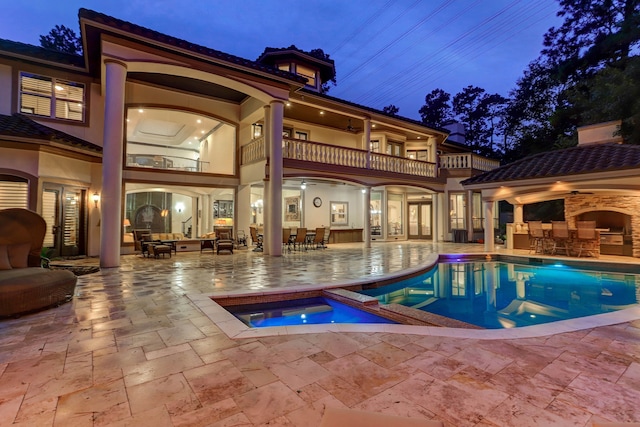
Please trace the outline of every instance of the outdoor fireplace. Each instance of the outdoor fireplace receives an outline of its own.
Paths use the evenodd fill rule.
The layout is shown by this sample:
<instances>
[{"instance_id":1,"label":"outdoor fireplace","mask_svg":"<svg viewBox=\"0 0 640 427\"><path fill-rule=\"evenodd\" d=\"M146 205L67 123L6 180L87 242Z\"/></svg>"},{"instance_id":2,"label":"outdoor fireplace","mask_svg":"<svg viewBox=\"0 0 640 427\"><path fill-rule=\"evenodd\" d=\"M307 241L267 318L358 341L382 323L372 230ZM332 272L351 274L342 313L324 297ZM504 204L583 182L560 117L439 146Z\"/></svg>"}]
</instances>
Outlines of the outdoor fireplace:
<instances>
[{"instance_id":1,"label":"outdoor fireplace","mask_svg":"<svg viewBox=\"0 0 640 427\"><path fill-rule=\"evenodd\" d=\"M576 221L596 221L596 228L600 229L600 250L601 254L619 255L640 257L640 198L633 196L574 195L565 199L565 216L571 227L576 227Z\"/></svg>"}]
</instances>

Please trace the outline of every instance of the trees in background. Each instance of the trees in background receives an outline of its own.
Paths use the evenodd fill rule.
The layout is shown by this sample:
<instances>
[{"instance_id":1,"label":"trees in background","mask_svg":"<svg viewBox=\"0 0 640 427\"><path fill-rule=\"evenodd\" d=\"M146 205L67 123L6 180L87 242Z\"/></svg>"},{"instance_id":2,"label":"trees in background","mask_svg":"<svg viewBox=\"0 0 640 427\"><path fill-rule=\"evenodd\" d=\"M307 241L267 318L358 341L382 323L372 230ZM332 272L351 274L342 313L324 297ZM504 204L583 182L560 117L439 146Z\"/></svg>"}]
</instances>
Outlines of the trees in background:
<instances>
[{"instance_id":1,"label":"trees in background","mask_svg":"<svg viewBox=\"0 0 640 427\"><path fill-rule=\"evenodd\" d=\"M63 25L57 25L46 35L40 35L40 43L41 47L58 51L71 54L81 54L83 50L81 38L71 29Z\"/></svg>"}]
</instances>

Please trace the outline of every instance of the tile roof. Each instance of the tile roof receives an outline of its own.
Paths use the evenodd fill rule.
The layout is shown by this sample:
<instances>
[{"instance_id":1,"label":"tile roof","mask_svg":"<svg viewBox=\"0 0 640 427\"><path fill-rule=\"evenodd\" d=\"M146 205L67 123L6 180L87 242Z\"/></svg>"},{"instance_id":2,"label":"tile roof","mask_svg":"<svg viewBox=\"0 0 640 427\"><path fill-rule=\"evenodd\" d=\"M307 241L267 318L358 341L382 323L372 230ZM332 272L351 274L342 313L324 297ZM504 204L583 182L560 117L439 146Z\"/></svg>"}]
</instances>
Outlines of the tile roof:
<instances>
[{"instance_id":1,"label":"tile roof","mask_svg":"<svg viewBox=\"0 0 640 427\"><path fill-rule=\"evenodd\" d=\"M37 59L81 68L85 67L84 57L81 55L76 55L57 51L19 42L4 39L0 39L0 52L4 51L23 56L30 57Z\"/></svg>"},{"instance_id":2,"label":"tile roof","mask_svg":"<svg viewBox=\"0 0 640 427\"><path fill-rule=\"evenodd\" d=\"M302 83L306 83L306 78L263 64L203 46L199 45L143 27L139 25L112 17L89 9L81 8L79 11L79 19L84 19L126 32L136 36L147 38L162 44L166 44L223 61L291 80Z\"/></svg>"},{"instance_id":3,"label":"tile roof","mask_svg":"<svg viewBox=\"0 0 640 427\"><path fill-rule=\"evenodd\" d=\"M9 136L25 138L48 142L53 142L75 148L77 148L95 153L102 153L102 147L87 141L38 123L23 114L16 113L10 116L6 115L0 115L0 137L5 136Z\"/></svg>"},{"instance_id":4,"label":"tile roof","mask_svg":"<svg viewBox=\"0 0 640 427\"><path fill-rule=\"evenodd\" d=\"M579 146L533 155L462 181L463 185L505 182L550 177L585 174L635 168L640 167L640 146L636 145L609 143Z\"/></svg>"}]
</instances>

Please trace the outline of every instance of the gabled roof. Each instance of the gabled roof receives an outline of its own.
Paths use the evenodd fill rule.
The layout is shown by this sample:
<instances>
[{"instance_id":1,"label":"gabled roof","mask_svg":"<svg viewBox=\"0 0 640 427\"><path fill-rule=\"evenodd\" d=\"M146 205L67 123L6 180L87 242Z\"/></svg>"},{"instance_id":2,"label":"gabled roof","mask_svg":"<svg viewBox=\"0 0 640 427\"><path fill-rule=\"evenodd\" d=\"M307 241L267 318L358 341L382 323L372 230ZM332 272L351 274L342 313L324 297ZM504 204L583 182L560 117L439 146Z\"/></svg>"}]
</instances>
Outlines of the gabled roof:
<instances>
[{"instance_id":1,"label":"gabled roof","mask_svg":"<svg viewBox=\"0 0 640 427\"><path fill-rule=\"evenodd\" d=\"M89 9L81 8L79 11L79 19L89 21L117 30L122 34L129 33L133 39L145 38L158 43L155 47L161 47L161 45L168 45L175 48L189 51L199 55L204 55L216 60L226 62L235 66L240 66L305 84L306 79L291 73L263 64L203 46L199 45L143 27L139 25L112 17Z\"/></svg>"},{"instance_id":2,"label":"gabled roof","mask_svg":"<svg viewBox=\"0 0 640 427\"><path fill-rule=\"evenodd\" d=\"M0 115L0 137L4 136L25 138L32 139L44 142L50 142L59 144L74 148L97 153L102 153L102 147L87 141L38 123L23 114L16 113L10 116L6 115Z\"/></svg>"},{"instance_id":3,"label":"gabled roof","mask_svg":"<svg viewBox=\"0 0 640 427\"><path fill-rule=\"evenodd\" d=\"M538 178L555 177L631 169L640 167L640 146L636 145L609 143L578 146L565 149L536 154L462 181L462 185L483 184L518 181Z\"/></svg>"},{"instance_id":4,"label":"gabled roof","mask_svg":"<svg viewBox=\"0 0 640 427\"><path fill-rule=\"evenodd\" d=\"M31 58L43 61L64 65L68 65L80 68L84 68L84 59L82 55L78 55L66 53L27 44L4 39L0 39L0 55L5 52L25 58Z\"/></svg>"}]
</instances>

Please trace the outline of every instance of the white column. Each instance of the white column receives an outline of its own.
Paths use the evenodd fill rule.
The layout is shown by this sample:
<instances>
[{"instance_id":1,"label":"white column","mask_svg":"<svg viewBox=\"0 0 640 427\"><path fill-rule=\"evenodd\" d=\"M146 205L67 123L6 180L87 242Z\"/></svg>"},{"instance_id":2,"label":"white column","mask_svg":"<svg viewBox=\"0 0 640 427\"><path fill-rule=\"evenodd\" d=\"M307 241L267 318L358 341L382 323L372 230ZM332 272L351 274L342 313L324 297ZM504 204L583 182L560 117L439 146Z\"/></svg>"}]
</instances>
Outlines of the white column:
<instances>
[{"instance_id":1,"label":"white column","mask_svg":"<svg viewBox=\"0 0 640 427\"><path fill-rule=\"evenodd\" d=\"M122 209L123 130L124 126L124 114L125 88L127 68L125 63L114 60L105 60L105 104L103 142L102 177L103 185L101 199L101 229L100 252L100 266L105 268L120 266L120 238L122 230L120 224Z\"/></svg>"},{"instance_id":2,"label":"white column","mask_svg":"<svg viewBox=\"0 0 640 427\"><path fill-rule=\"evenodd\" d=\"M465 214L466 218L467 239L468 243L473 241L473 233L474 229L473 224L473 191L468 190L466 196L467 201L466 206L466 210Z\"/></svg>"},{"instance_id":3,"label":"white column","mask_svg":"<svg viewBox=\"0 0 640 427\"><path fill-rule=\"evenodd\" d=\"M439 236L441 230L441 219L442 215L441 210L442 204L439 199L440 193L435 193L431 195L432 205L432 239L433 243L442 241Z\"/></svg>"},{"instance_id":4,"label":"white column","mask_svg":"<svg viewBox=\"0 0 640 427\"><path fill-rule=\"evenodd\" d=\"M495 238L494 223L493 219L494 215L494 201L484 201L484 240L485 238L484 247L485 251L490 252L495 250Z\"/></svg>"},{"instance_id":5,"label":"white column","mask_svg":"<svg viewBox=\"0 0 640 427\"><path fill-rule=\"evenodd\" d=\"M514 206L514 215L513 220L514 224L521 224L524 222L523 217L523 204L517 204L515 205Z\"/></svg>"},{"instance_id":6,"label":"white column","mask_svg":"<svg viewBox=\"0 0 640 427\"><path fill-rule=\"evenodd\" d=\"M265 233L265 230L269 223L271 203L269 198L271 181L265 178L269 175L269 171L265 167L265 175L263 191L262 229L263 235L263 248L262 250L264 254L269 254L269 247L267 243L268 237ZM272 137L271 128L272 130L271 105L266 105L263 107L264 111L264 127L263 131L264 139L264 155L266 164L270 164L270 149Z\"/></svg>"},{"instance_id":7,"label":"white column","mask_svg":"<svg viewBox=\"0 0 640 427\"><path fill-rule=\"evenodd\" d=\"M364 240L366 248L371 248L371 227L370 218L371 212L370 214L371 196L371 187L365 187L365 193L363 194L364 212Z\"/></svg>"},{"instance_id":8,"label":"white column","mask_svg":"<svg viewBox=\"0 0 640 427\"><path fill-rule=\"evenodd\" d=\"M282 133L284 110L284 102L279 100L271 101L271 126L270 131L271 137L269 155L270 153L269 166L269 200L270 202L268 227L265 227L265 235L269 249L269 254L273 256L282 256L282 195L283 173L282 140Z\"/></svg>"},{"instance_id":9,"label":"white column","mask_svg":"<svg viewBox=\"0 0 640 427\"><path fill-rule=\"evenodd\" d=\"M365 148L367 151L366 168L370 170L371 156L371 121L368 117L364 121L364 138Z\"/></svg>"}]
</instances>

